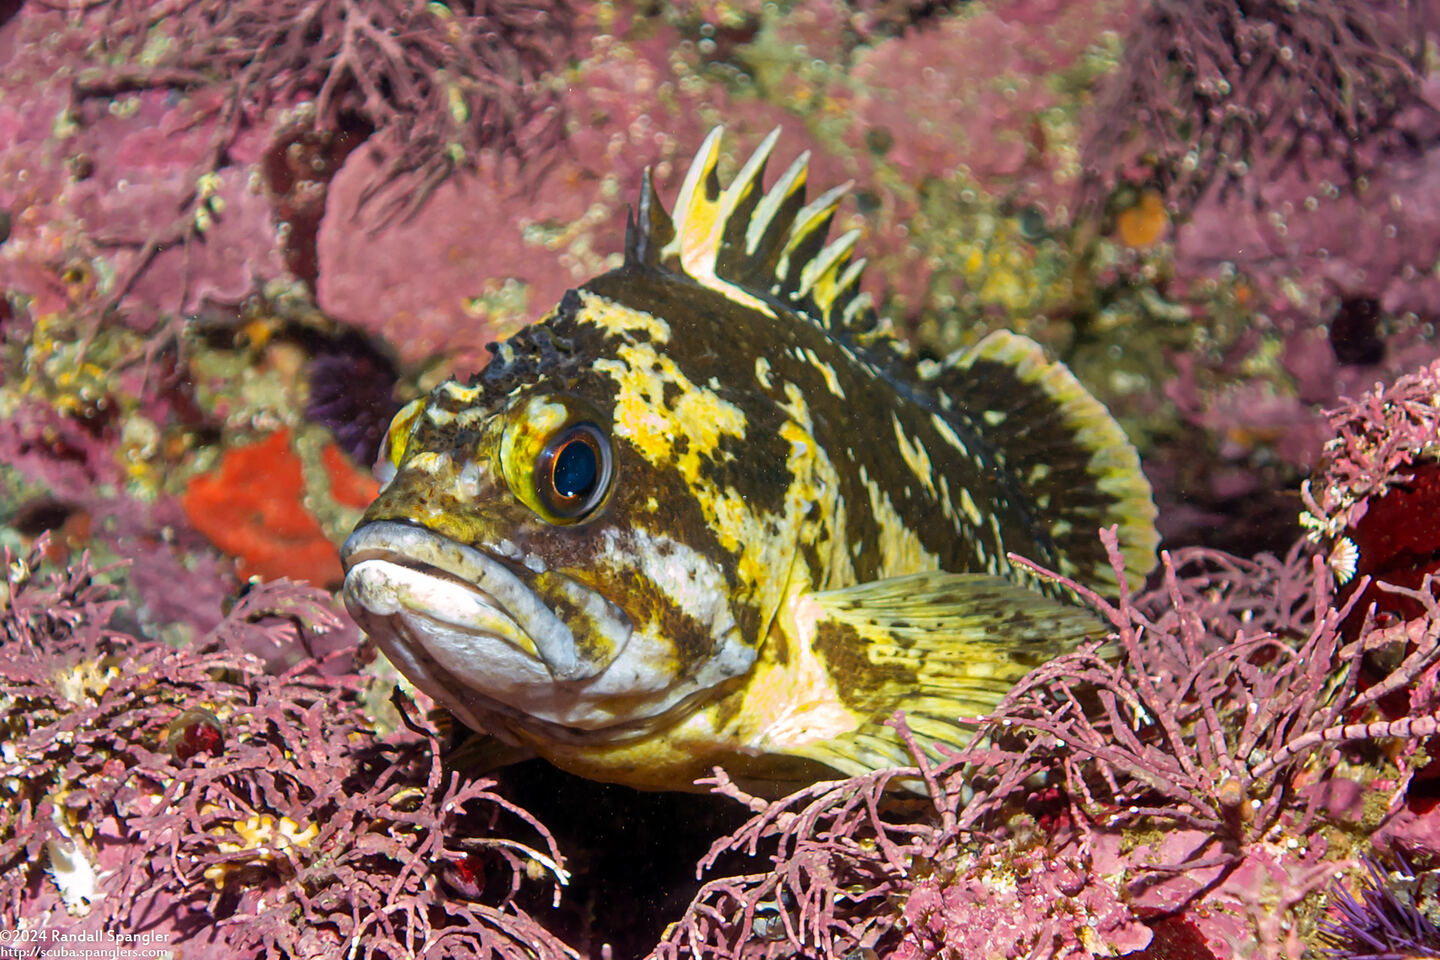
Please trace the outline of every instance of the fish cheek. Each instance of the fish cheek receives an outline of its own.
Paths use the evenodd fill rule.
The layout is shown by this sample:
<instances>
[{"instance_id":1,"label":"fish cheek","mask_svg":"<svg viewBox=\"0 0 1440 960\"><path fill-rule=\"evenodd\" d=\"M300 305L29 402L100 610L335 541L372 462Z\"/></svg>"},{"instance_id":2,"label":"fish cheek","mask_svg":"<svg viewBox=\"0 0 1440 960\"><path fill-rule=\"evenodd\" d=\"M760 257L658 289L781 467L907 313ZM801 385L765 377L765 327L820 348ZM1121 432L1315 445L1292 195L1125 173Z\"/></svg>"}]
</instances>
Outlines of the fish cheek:
<instances>
[{"instance_id":1,"label":"fish cheek","mask_svg":"<svg viewBox=\"0 0 1440 960\"><path fill-rule=\"evenodd\" d=\"M678 677L692 676L713 652L714 644L711 627L683 608L652 575L653 565L648 561L643 565L628 565L601 571L597 589L608 596L624 598L621 605L638 630L652 637L663 640L673 649L674 667Z\"/></svg>"},{"instance_id":2,"label":"fish cheek","mask_svg":"<svg viewBox=\"0 0 1440 960\"><path fill-rule=\"evenodd\" d=\"M677 470L653 466L631 451L623 449L622 475L605 518L611 529L598 566L613 583L611 597L631 614L637 626L646 625L673 644L682 674L698 669L714 652L716 629L730 622L747 644L754 645L763 618L757 604L737 590L739 553L724 549L707 520L704 508Z\"/></svg>"}]
</instances>

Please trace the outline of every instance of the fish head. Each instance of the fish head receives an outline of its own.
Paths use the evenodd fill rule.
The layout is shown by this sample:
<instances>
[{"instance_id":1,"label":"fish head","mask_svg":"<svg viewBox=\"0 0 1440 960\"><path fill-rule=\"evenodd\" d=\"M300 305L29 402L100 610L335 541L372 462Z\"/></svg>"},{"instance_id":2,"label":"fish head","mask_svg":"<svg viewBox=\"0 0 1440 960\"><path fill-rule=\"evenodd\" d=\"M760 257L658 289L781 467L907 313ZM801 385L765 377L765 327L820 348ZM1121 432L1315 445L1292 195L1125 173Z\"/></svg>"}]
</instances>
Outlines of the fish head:
<instances>
[{"instance_id":1,"label":"fish head","mask_svg":"<svg viewBox=\"0 0 1440 960\"><path fill-rule=\"evenodd\" d=\"M668 353L669 325L664 319L582 290L568 295L555 312L498 347L490 365L468 383L448 380L395 415L376 472L385 485L342 550L347 607L403 673L470 726L513 738L642 729L675 710L713 699L752 667L802 531L783 516L755 516L765 496L746 497L745 485L775 471L745 467L747 436L768 405L689 379ZM775 451L749 440L761 457ZM802 517L810 505L797 502L793 514Z\"/></svg>"}]
</instances>

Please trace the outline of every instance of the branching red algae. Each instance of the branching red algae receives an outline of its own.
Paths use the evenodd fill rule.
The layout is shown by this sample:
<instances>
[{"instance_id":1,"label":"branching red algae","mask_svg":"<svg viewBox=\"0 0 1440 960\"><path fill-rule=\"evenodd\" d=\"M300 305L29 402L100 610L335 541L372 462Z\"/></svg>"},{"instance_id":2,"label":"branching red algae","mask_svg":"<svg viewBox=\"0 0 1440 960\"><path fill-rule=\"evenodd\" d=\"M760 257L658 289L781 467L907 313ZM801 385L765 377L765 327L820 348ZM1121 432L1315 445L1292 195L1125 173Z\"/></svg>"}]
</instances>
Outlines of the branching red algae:
<instances>
[{"instance_id":1,"label":"branching red algae","mask_svg":"<svg viewBox=\"0 0 1440 960\"><path fill-rule=\"evenodd\" d=\"M554 840L540 823L496 793L493 779L466 779L441 768L438 734L424 727L377 739L357 700L365 681L356 675L324 676L307 660L277 677L244 651L255 632L320 633L340 627L324 593L291 583L266 584L242 597L219 628L184 650L128 635L109 625L122 607L83 557L59 574L39 575L40 548L25 559L8 556L0 625L0 724L6 742L0 776L0 923L123 935L160 934L165 947L199 958L437 957L560 960L576 955L514 903L520 885L548 879L557 895L567 876Z\"/></svg>"}]
</instances>

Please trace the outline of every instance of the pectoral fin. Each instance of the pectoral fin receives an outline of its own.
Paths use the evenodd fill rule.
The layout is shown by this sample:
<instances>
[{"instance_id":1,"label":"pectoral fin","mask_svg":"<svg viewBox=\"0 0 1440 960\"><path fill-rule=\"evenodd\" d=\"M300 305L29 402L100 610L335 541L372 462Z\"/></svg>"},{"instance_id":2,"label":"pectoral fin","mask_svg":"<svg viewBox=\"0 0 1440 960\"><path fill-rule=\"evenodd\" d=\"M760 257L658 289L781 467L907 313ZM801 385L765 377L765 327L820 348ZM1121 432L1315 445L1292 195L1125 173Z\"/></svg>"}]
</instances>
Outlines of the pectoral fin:
<instances>
[{"instance_id":1,"label":"pectoral fin","mask_svg":"<svg viewBox=\"0 0 1440 960\"><path fill-rule=\"evenodd\" d=\"M967 742L972 731L956 722L959 717L987 714L1024 674L1089 637L1099 639L1107 632L1091 613L995 576L936 572L894 578L796 597L782 619L790 661L809 676L808 691L810 724L791 722L770 729L767 749L816 760L849 774L911 763L894 730L883 724L896 710L904 710L908 724L922 742L938 741L958 748Z\"/></svg>"}]
</instances>

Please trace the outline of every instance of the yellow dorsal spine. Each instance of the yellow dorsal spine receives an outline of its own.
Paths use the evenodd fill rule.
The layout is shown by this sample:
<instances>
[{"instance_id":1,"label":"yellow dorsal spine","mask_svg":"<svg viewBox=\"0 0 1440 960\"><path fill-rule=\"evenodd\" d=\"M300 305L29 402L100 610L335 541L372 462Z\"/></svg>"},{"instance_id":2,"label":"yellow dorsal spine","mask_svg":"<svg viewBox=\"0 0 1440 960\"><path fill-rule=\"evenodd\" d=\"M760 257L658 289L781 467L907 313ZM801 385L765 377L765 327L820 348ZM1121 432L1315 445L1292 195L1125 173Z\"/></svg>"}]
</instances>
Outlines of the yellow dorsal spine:
<instances>
[{"instance_id":1,"label":"yellow dorsal spine","mask_svg":"<svg viewBox=\"0 0 1440 960\"><path fill-rule=\"evenodd\" d=\"M805 199L810 153L799 155L768 190L763 187L764 172L781 133L778 127L765 136L728 186L722 186L718 175L724 129L716 126L707 136L685 174L671 215L656 198L649 170L644 175L638 208L630 223L627 251L630 261L681 273L735 301L774 316L773 303L780 302L827 328L844 327L866 344L888 339L890 327L877 320L869 297L859 291L865 259L851 259L862 233L853 229L827 244L830 226L851 182L831 189L807 205Z\"/></svg>"}]
</instances>

